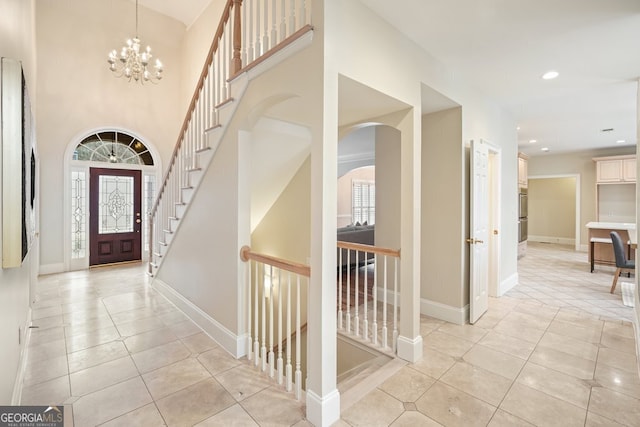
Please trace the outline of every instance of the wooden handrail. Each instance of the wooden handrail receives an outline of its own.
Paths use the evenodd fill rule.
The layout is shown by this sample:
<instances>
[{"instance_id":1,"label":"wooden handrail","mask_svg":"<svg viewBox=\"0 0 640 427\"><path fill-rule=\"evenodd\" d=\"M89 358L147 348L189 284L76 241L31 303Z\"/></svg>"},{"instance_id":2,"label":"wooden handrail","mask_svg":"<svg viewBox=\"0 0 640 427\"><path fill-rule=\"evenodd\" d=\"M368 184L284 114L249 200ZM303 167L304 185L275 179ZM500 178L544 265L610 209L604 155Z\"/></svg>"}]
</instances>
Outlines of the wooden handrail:
<instances>
[{"instance_id":1,"label":"wooden handrail","mask_svg":"<svg viewBox=\"0 0 640 427\"><path fill-rule=\"evenodd\" d=\"M341 241L337 241L337 247L340 248L350 250L354 250L371 253L396 257L400 258L400 250L396 250L388 248L356 243L350 242Z\"/></svg>"},{"instance_id":2,"label":"wooden handrail","mask_svg":"<svg viewBox=\"0 0 640 427\"><path fill-rule=\"evenodd\" d=\"M253 252L250 247L245 245L241 248L240 257L243 262L247 262L251 260L257 261L277 268L307 277L310 277L310 266L290 261L264 254Z\"/></svg>"},{"instance_id":3,"label":"wooden handrail","mask_svg":"<svg viewBox=\"0 0 640 427\"><path fill-rule=\"evenodd\" d=\"M198 98L199 93L203 86L209 67L213 61L214 55L217 50L224 31L225 26L231 15L231 9L235 3L242 4L242 0L227 0L222 16L215 34L202 71L194 92L184 120L175 146L167 169L163 177L161 187L150 214L154 215L157 210L165 184L171 172L173 163L182 144L183 136L187 129L192 113L195 108Z\"/></svg>"}]
</instances>

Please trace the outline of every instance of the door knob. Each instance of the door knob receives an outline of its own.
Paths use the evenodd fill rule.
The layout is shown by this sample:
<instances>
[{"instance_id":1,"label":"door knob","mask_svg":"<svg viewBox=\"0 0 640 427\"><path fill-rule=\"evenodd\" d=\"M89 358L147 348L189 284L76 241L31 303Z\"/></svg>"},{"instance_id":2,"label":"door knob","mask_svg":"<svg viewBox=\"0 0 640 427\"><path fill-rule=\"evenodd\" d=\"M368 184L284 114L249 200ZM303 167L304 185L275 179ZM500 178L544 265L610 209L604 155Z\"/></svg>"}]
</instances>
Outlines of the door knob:
<instances>
[{"instance_id":1,"label":"door knob","mask_svg":"<svg viewBox=\"0 0 640 427\"><path fill-rule=\"evenodd\" d=\"M136 223L139 223L137 224L141 223L141 219L137 218L139 219L136 219Z\"/></svg>"}]
</instances>

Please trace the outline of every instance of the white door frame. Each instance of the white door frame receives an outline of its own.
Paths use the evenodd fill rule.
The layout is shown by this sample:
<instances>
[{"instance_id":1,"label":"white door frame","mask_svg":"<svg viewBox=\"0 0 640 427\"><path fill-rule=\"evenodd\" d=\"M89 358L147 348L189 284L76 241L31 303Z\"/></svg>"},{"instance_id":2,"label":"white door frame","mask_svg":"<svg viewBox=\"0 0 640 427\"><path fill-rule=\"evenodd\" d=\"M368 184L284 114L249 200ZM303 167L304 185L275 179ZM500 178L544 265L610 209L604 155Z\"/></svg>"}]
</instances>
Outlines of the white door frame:
<instances>
[{"instance_id":1,"label":"white door frame","mask_svg":"<svg viewBox=\"0 0 640 427\"><path fill-rule=\"evenodd\" d=\"M581 200L580 193L581 195L580 174L553 174L551 175L536 175L527 177L529 180L542 179L572 178L575 178L575 238L574 247L576 251L586 251L588 247L582 248L581 245L581 228L580 224L581 212Z\"/></svg>"},{"instance_id":2,"label":"white door frame","mask_svg":"<svg viewBox=\"0 0 640 427\"><path fill-rule=\"evenodd\" d=\"M156 191L161 184L162 176L162 162L159 152L150 140L131 130L119 127L102 127L84 131L76 135L68 144L64 154L63 201L63 243L63 271L68 271L89 268L89 256L78 260L72 260L71 255L71 171L82 171L86 173L87 181L85 198L88 207L89 195L89 171L91 167L142 170L142 183L144 187L144 175L155 175ZM86 161L73 161L73 153L79 143L89 135L110 131L125 133L135 137L145 145L152 157L154 165L150 166L119 163L114 164L102 162ZM141 257L143 262L148 259L148 251L145 250L143 240ZM87 218L86 249L89 250L88 218ZM60 271L49 271L46 273L52 273ZM144 197L144 190L140 196Z\"/></svg>"},{"instance_id":3,"label":"white door frame","mask_svg":"<svg viewBox=\"0 0 640 427\"><path fill-rule=\"evenodd\" d=\"M502 193L501 189L502 177L502 155L501 148L494 145L489 142L483 141L487 144L489 151L489 191L491 196L489 202L490 227L491 231L489 241L489 296L496 297L500 296L501 278L500 273L502 222L501 214L502 204L501 197Z\"/></svg>"}]
</instances>

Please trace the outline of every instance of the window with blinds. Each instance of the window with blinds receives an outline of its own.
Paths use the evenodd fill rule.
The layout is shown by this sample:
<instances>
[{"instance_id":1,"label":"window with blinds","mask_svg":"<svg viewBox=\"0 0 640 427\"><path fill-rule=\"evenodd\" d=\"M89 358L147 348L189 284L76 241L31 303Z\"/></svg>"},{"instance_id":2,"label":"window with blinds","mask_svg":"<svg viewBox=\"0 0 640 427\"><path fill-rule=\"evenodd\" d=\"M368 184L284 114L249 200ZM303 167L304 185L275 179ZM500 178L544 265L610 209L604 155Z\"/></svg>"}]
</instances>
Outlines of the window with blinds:
<instances>
[{"instance_id":1,"label":"window with blinds","mask_svg":"<svg viewBox=\"0 0 640 427\"><path fill-rule=\"evenodd\" d=\"M365 222L370 225L375 224L375 183L368 181L352 180L352 223L358 223L362 224Z\"/></svg>"}]
</instances>

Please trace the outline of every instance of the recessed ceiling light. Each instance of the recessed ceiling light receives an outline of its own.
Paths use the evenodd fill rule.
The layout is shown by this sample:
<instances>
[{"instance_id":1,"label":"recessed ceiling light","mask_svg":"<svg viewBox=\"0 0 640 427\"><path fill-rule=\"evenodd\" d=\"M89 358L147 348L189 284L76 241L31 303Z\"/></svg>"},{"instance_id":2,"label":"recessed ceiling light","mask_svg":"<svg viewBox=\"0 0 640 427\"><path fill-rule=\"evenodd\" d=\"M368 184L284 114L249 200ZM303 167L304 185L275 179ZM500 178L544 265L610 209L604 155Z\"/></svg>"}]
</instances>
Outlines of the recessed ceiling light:
<instances>
[{"instance_id":1,"label":"recessed ceiling light","mask_svg":"<svg viewBox=\"0 0 640 427\"><path fill-rule=\"evenodd\" d=\"M541 147L541 151L546 152L550 151L551 150L547 147L543 147L542 149Z\"/></svg>"},{"instance_id":2,"label":"recessed ceiling light","mask_svg":"<svg viewBox=\"0 0 640 427\"><path fill-rule=\"evenodd\" d=\"M537 142L537 140L536 139L533 139L529 140L529 143L533 143L532 144Z\"/></svg>"},{"instance_id":3,"label":"recessed ceiling light","mask_svg":"<svg viewBox=\"0 0 640 427\"><path fill-rule=\"evenodd\" d=\"M545 72L547 73L543 74L542 78L546 80L549 80L557 78L559 75L560 74L556 71L550 70L552 71Z\"/></svg>"},{"instance_id":4,"label":"recessed ceiling light","mask_svg":"<svg viewBox=\"0 0 640 427\"><path fill-rule=\"evenodd\" d=\"M624 140L620 139L622 140L617 140L616 142L617 144L621 144L626 142L626 140Z\"/></svg>"},{"instance_id":5,"label":"recessed ceiling light","mask_svg":"<svg viewBox=\"0 0 640 427\"><path fill-rule=\"evenodd\" d=\"M519 131L520 130L520 126L516 126L518 127L515 129Z\"/></svg>"}]
</instances>

